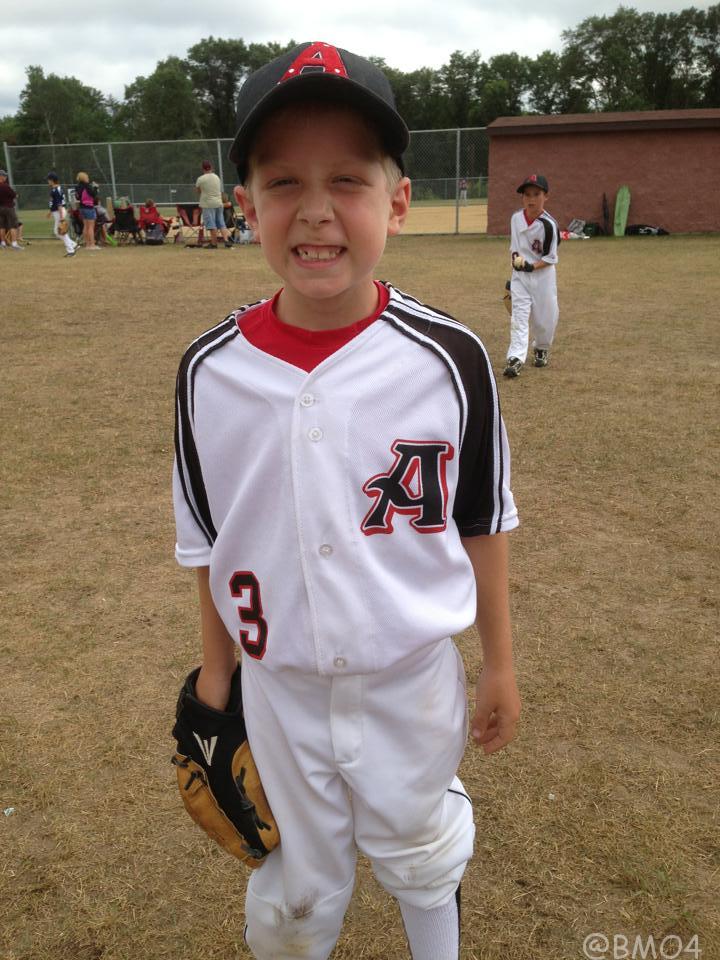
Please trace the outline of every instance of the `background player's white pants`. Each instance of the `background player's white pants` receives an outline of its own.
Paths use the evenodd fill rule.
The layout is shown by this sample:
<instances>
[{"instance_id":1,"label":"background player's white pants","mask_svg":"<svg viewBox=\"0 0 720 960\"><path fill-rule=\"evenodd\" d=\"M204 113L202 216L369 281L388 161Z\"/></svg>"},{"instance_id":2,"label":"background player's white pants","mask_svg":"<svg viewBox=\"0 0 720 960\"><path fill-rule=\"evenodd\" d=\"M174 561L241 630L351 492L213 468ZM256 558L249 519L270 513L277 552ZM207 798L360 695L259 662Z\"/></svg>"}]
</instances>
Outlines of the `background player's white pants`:
<instances>
[{"instance_id":1,"label":"background player's white pants","mask_svg":"<svg viewBox=\"0 0 720 960\"><path fill-rule=\"evenodd\" d=\"M67 234L63 234L60 238L63 242L67 253L72 253L76 249L77 243Z\"/></svg>"},{"instance_id":2,"label":"background player's white pants","mask_svg":"<svg viewBox=\"0 0 720 960\"><path fill-rule=\"evenodd\" d=\"M59 227L60 221L65 219L65 208L58 208L60 209L51 212L53 223L53 233L56 238L60 238Z\"/></svg>"},{"instance_id":3,"label":"background player's white pants","mask_svg":"<svg viewBox=\"0 0 720 960\"><path fill-rule=\"evenodd\" d=\"M527 357L529 340L534 348L547 350L552 346L559 315L556 284L556 271L554 265L539 271L531 273L513 271L511 282L511 290L512 306L510 343L507 354L508 358L515 357L525 362Z\"/></svg>"},{"instance_id":4,"label":"background player's white pants","mask_svg":"<svg viewBox=\"0 0 720 960\"><path fill-rule=\"evenodd\" d=\"M250 878L246 899L247 941L257 960L288 960L296 957L325 960L333 949L353 890L357 847L367 856L380 883L397 898L424 910L438 906L453 896L472 852L474 829L471 804L455 774L466 744L467 710L462 662L452 641L447 639L382 672L363 676L320 677L291 671L273 672L243 657L243 701L250 744L281 834L281 844Z\"/></svg>"}]
</instances>

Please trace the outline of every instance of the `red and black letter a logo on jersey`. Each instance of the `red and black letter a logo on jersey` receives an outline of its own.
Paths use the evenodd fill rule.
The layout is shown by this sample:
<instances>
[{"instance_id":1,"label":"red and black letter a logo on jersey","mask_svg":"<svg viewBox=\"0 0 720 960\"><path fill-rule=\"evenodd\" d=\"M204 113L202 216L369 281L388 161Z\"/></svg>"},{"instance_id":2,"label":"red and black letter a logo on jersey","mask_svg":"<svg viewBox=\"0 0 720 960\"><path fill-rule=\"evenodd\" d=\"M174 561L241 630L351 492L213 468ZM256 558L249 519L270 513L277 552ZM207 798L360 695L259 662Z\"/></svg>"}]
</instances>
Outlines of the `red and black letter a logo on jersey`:
<instances>
[{"instance_id":1,"label":"red and black letter a logo on jersey","mask_svg":"<svg viewBox=\"0 0 720 960\"><path fill-rule=\"evenodd\" d=\"M335 47L323 42L314 42L308 47L296 58L280 80L281 83L301 75L309 73L328 73L344 77L348 76L347 71L338 51Z\"/></svg>"},{"instance_id":2,"label":"red and black letter a logo on jersey","mask_svg":"<svg viewBox=\"0 0 720 960\"><path fill-rule=\"evenodd\" d=\"M375 475L363 485L363 492L375 501L373 506L363 520L361 528L364 534L369 535L380 533L389 534L393 532L392 518L397 513L412 516L411 525L418 533L435 533L446 529L448 499L446 477L446 463L454 457L454 449L449 442L395 440L390 447L396 458L388 473Z\"/></svg>"}]
</instances>

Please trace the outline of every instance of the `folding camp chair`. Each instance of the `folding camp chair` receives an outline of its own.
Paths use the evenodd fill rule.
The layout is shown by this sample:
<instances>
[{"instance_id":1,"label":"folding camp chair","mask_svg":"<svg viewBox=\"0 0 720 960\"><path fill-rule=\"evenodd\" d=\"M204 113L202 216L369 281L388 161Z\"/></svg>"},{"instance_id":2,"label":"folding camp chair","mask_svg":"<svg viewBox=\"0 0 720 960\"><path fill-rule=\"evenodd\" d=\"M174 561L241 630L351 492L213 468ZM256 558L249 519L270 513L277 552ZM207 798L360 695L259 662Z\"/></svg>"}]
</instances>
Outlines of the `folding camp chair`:
<instances>
[{"instance_id":1,"label":"folding camp chair","mask_svg":"<svg viewBox=\"0 0 720 960\"><path fill-rule=\"evenodd\" d=\"M184 240L193 239L198 242L187 245L191 246L198 246L202 244L204 240L204 230L202 222L202 212L198 203L177 203L176 209L182 225L182 233Z\"/></svg>"},{"instance_id":2,"label":"folding camp chair","mask_svg":"<svg viewBox=\"0 0 720 960\"><path fill-rule=\"evenodd\" d=\"M118 244L128 243L131 240L137 243L141 243L140 229L134 213L134 207L131 205L127 207L115 207L115 217L110 229L114 237Z\"/></svg>"}]
</instances>

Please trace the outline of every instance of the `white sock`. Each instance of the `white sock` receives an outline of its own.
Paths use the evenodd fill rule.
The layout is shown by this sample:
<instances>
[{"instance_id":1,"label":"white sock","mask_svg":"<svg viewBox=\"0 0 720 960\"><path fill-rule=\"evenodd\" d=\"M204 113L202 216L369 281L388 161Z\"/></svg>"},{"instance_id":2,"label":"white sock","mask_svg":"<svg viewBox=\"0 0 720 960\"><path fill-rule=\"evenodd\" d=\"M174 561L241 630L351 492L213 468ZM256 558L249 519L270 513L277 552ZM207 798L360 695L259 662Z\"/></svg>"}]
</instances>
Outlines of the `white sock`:
<instances>
[{"instance_id":1,"label":"white sock","mask_svg":"<svg viewBox=\"0 0 720 960\"><path fill-rule=\"evenodd\" d=\"M400 902L400 908L413 960L458 960L459 952L459 923L456 897L453 895L445 904L427 911Z\"/></svg>"}]
</instances>

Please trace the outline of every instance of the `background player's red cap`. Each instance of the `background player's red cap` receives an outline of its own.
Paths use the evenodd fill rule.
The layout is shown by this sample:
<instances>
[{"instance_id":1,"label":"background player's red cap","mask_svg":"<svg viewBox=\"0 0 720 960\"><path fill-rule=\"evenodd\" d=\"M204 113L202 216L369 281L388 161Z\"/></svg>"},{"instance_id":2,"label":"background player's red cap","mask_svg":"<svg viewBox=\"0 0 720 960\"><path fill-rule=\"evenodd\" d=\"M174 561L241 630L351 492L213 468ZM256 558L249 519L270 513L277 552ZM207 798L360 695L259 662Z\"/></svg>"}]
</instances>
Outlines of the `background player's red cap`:
<instances>
[{"instance_id":1,"label":"background player's red cap","mask_svg":"<svg viewBox=\"0 0 720 960\"><path fill-rule=\"evenodd\" d=\"M547 179L543 175L537 174L530 174L517 189L517 193L522 193L525 187L530 186L535 186L547 193L549 190Z\"/></svg>"},{"instance_id":2,"label":"background player's red cap","mask_svg":"<svg viewBox=\"0 0 720 960\"><path fill-rule=\"evenodd\" d=\"M237 166L241 184L247 177L247 160L253 138L260 124L274 111L288 103L309 97L355 106L365 113L378 130L384 148L403 170L402 154L410 142L407 126L396 110L394 96L388 79L380 69L369 61L347 51L322 42L306 42L294 48L251 74L240 89L237 108L238 129L228 157Z\"/></svg>"}]
</instances>

